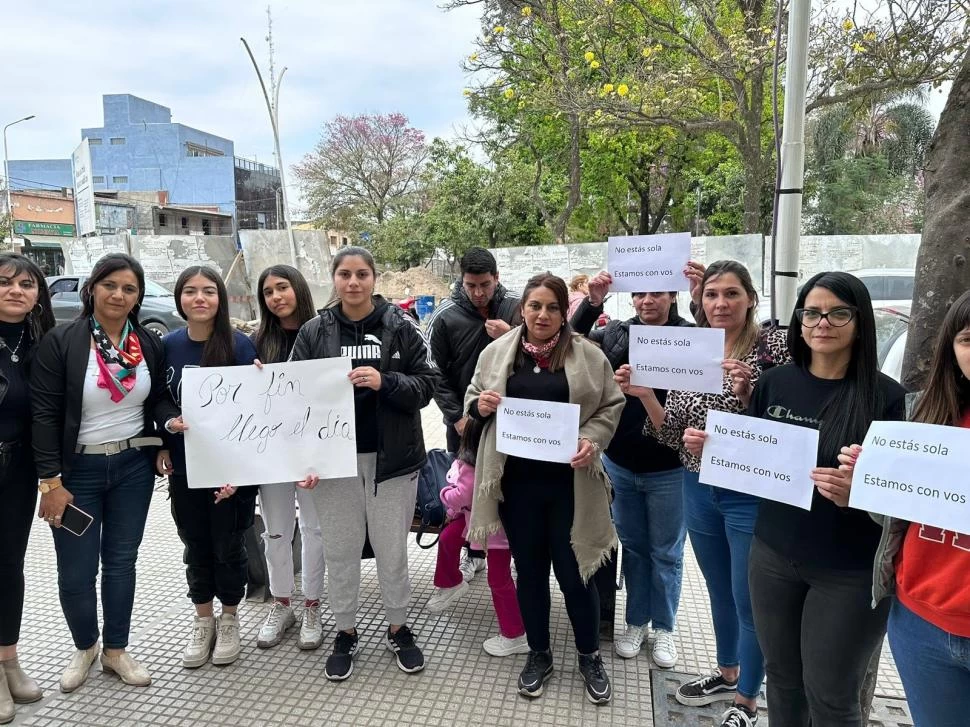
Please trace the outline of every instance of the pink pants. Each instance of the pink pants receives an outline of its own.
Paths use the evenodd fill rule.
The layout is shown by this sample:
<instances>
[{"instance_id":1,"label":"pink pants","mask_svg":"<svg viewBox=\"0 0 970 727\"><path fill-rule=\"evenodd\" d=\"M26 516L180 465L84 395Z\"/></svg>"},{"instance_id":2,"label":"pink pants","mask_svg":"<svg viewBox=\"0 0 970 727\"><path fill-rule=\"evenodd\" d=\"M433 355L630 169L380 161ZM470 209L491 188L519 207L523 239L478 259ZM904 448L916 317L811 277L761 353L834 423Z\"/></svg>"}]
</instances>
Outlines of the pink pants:
<instances>
[{"instance_id":1,"label":"pink pants","mask_svg":"<svg viewBox=\"0 0 970 727\"><path fill-rule=\"evenodd\" d=\"M508 638L516 638L523 635L525 631L517 600L515 584L511 575L511 554L508 549L498 548L487 548L487 579L491 592L493 605L501 634ZM465 516L462 515L446 525L439 536L434 584L438 588L450 588L460 585L462 581L462 575L459 569L461 550L465 541L463 533L466 525Z\"/></svg>"}]
</instances>

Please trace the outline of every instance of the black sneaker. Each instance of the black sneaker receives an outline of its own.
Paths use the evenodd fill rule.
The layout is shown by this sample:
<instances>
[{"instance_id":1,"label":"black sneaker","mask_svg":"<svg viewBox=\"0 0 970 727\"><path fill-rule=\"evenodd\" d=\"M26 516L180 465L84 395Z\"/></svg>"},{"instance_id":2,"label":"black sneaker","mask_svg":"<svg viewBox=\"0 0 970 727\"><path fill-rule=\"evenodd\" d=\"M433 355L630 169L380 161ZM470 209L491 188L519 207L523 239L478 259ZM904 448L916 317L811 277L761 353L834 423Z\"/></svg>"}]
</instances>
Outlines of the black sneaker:
<instances>
[{"instance_id":1,"label":"black sneaker","mask_svg":"<svg viewBox=\"0 0 970 727\"><path fill-rule=\"evenodd\" d=\"M612 688L602 659L599 653L589 655L579 654L579 668L585 683L586 697L594 704L606 704L612 699Z\"/></svg>"},{"instance_id":2,"label":"black sneaker","mask_svg":"<svg viewBox=\"0 0 970 727\"><path fill-rule=\"evenodd\" d=\"M403 625L393 635L388 628L386 642L387 648L396 654L397 665L403 671L409 673L415 673L425 669L425 663L423 654L415 642L414 636L407 626Z\"/></svg>"},{"instance_id":3,"label":"black sneaker","mask_svg":"<svg viewBox=\"0 0 970 727\"><path fill-rule=\"evenodd\" d=\"M703 706L718 701L733 700L736 693L737 681L729 682L723 677L719 669L715 669L711 674L699 677L680 686L675 695L677 701L686 706Z\"/></svg>"},{"instance_id":4,"label":"black sneaker","mask_svg":"<svg viewBox=\"0 0 970 727\"><path fill-rule=\"evenodd\" d=\"M527 697L536 698L542 695L544 684L553 675L553 665L551 651L536 652L530 650L526 664L518 678L518 687L519 693Z\"/></svg>"},{"instance_id":5,"label":"black sneaker","mask_svg":"<svg viewBox=\"0 0 970 727\"><path fill-rule=\"evenodd\" d=\"M743 705L735 703L723 714L721 718L720 727L754 727L758 721L758 714L757 710L752 711Z\"/></svg>"},{"instance_id":6,"label":"black sneaker","mask_svg":"<svg viewBox=\"0 0 970 727\"><path fill-rule=\"evenodd\" d=\"M331 681L342 681L348 678L353 673L353 656L357 653L359 638L357 632L350 634L340 630L335 639L333 651L327 660L325 668L325 677Z\"/></svg>"}]
</instances>

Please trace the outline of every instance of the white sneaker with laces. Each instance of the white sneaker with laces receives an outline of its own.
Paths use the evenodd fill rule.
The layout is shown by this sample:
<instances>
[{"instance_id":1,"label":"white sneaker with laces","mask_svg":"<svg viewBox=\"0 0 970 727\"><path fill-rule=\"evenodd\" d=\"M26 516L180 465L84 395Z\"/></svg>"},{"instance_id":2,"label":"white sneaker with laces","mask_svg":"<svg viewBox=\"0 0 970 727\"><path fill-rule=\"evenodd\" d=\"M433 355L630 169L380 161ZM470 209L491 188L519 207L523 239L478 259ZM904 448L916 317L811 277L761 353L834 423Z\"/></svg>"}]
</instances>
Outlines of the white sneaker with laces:
<instances>
[{"instance_id":1,"label":"white sneaker with laces","mask_svg":"<svg viewBox=\"0 0 970 727\"><path fill-rule=\"evenodd\" d=\"M646 639L648 627L646 625L642 626L636 626L628 624L623 635L614 642L614 649L617 655L625 659L635 658L640 653L644 640Z\"/></svg>"},{"instance_id":2,"label":"white sneaker with laces","mask_svg":"<svg viewBox=\"0 0 970 727\"><path fill-rule=\"evenodd\" d=\"M301 622L298 645L300 650L310 650L317 649L323 642L324 636L320 614L319 610L319 606L309 606L304 608Z\"/></svg>"},{"instance_id":3,"label":"white sneaker with laces","mask_svg":"<svg viewBox=\"0 0 970 727\"><path fill-rule=\"evenodd\" d=\"M434 613L439 613L453 606L469 588L468 583L464 581L454 587L448 588L443 588L435 587L434 592L428 602L426 607L429 612Z\"/></svg>"},{"instance_id":4,"label":"white sneaker with laces","mask_svg":"<svg viewBox=\"0 0 970 727\"><path fill-rule=\"evenodd\" d=\"M257 637L257 647L262 648L270 648L276 646L282 641L287 630L295 624L296 618L292 608L279 601L274 601L270 611L260 628Z\"/></svg>"},{"instance_id":5,"label":"white sneaker with laces","mask_svg":"<svg viewBox=\"0 0 970 727\"><path fill-rule=\"evenodd\" d=\"M225 665L233 663L239 656L241 652L240 627L237 614L221 613L216 622L216 637L215 646L212 653L212 664L217 665Z\"/></svg>"},{"instance_id":6,"label":"white sneaker with laces","mask_svg":"<svg viewBox=\"0 0 970 727\"><path fill-rule=\"evenodd\" d=\"M675 666L678 659L678 655L673 632L662 629L655 629L655 639L652 650L652 657L657 666L668 669Z\"/></svg>"},{"instance_id":7,"label":"white sneaker with laces","mask_svg":"<svg viewBox=\"0 0 970 727\"><path fill-rule=\"evenodd\" d=\"M60 688L62 692L67 693L73 692L86 681L91 667L100 653L100 646L97 642L86 650L76 650L60 679Z\"/></svg>"},{"instance_id":8,"label":"white sneaker with laces","mask_svg":"<svg viewBox=\"0 0 970 727\"><path fill-rule=\"evenodd\" d=\"M472 581L477 573L485 569L486 565L485 559L476 557L470 557L466 551L462 556L459 566L459 568L466 583Z\"/></svg>"},{"instance_id":9,"label":"white sneaker with laces","mask_svg":"<svg viewBox=\"0 0 970 727\"><path fill-rule=\"evenodd\" d=\"M483 650L491 656L502 657L519 654L525 654L529 653L530 649L525 635L514 638L509 638L499 634L483 642Z\"/></svg>"},{"instance_id":10,"label":"white sneaker with laces","mask_svg":"<svg viewBox=\"0 0 970 727\"><path fill-rule=\"evenodd\" d=\"M208 662L215 638L215 620L214 616L204 617L196 616L193 625L193 629L188 643L183 653L183 667L188 668L198 668Z\"/></svg>"}]
</instances>

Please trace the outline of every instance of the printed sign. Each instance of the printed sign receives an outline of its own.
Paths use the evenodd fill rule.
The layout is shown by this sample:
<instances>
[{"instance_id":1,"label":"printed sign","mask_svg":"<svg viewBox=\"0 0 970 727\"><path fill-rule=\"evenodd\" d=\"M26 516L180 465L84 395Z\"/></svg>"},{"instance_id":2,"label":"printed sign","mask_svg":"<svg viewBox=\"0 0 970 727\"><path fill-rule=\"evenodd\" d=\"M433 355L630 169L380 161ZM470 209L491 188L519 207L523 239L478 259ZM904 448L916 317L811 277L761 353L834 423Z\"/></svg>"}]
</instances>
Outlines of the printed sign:
<instances>
[{"instance_id":1,"label":"printed sign","mask_svg":"<svg viewBox=\"0 0 970 727\"><path fill-rule=\"evenodd\" d=\"M183 419L189 427L185 434L187 478L191 488L219 487L225 484L248 485L301 481L311 473L326 479L354 476L357 472L353 387L347 376L351 368L351 358L325 359L265 365L261 371L254 366L184 368L181 389Z\"/></svg>"},{"instance_id":2,"label":"printed sign","mask_svg":"<svg viewBox=\"0 0 970 727\"><path fill-rule=\"evenodd\" d=\"M671 234L612 237L608 238L608 271L614 281L610 290L628 292L653 292L689 290L689 282L683 272L690 258L691 233L671 233Z\"/></svg>"},{"instance_id":3,"label":"printed sign","mask_svg":"<svg viewBox=\"0 0 970 727\"><path fill-rule=\"evenodd\" d=\"M724 330L711 328L631 325L629 333L629 357L631 369L631 384L659 389L689 391L718 394L723 391Z\"/></svg>"},{"instance_id":4,"label":"printed sign","mask_svg":"<svg viewBox=\"0 0 970 727\"><path fill-rule=\"evenodd\" d=\"M579 405L508 397L504 397L499 406L496 417L497 451L510 455L537 460L568 463L578 450Z\"/></svg>"},{"instance_id":5,"label":"printed sign","mask_svg":"<svg viewBox=\"0 0 970 727\"><path fill-rule=\"evenodd\" d=\"M785 503L807 510L811 509L814 486L810 474L817 462L818 430L753 417L710 410L707 415L706 431L707 435L703 451L699 478L702 483Z\"/></svg>"},{"instance_id":6,"label":"printed sign","mask_svg":"<svg viewBox=\"0 0 970 727\"><path fill-rule=\"evenodd\" d=\"M849 503L850 507L945 529L958 533L970 533L970 480L967 475L970 470L970 429L921 423L880 421L872 423L862 444L863 450L855 466Z\"/></svg>"},{"instance_id":7,"label":"printed sign","mask_svg":"<svg viewBox=\"0 0 970 727\"><path fill-rule=\"evenodd\" d=\"M97 230L93 183L91 154L88 140L84 139L72 154L72 161L77 234L81 236L93 233Z\"/></svg>"}]
</instances>

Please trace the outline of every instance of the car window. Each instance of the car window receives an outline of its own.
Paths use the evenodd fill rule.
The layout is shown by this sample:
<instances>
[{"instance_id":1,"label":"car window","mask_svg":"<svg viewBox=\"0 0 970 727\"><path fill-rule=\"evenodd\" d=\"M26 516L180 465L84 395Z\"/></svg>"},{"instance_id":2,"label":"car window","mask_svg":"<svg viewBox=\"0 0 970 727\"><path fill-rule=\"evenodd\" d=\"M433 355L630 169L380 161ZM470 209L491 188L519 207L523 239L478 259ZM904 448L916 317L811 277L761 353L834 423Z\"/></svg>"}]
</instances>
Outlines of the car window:
<instances>
[{"instance_id":1,"label":"car window","mask_svg":"<svg viewBox=\"0 0 970 727\"><path fill-rule=\"evenodd\" d=\"M145 280L145 296L150 297L170 296L173 294L163 286L151 280Z\"/></svg>"},{"instance_id":2,"label":"car window","mask_svg":"<svg viewBox=\"0 0 970 727\"><path fill-rule=\"evenodd\" d=\"M51 296L61 293L76 292L78 288L79 281L75 278L62 278L55 281L49 286Z\"/></svg>"},{"instance_id":3,"label":"car window","mask_svg":"<svg viewBox=\"0 0 970 727\"><path fill-rule=\"evenodd\" d=\"M887 276L878 275L876 276L860 277L861 281L869 291L872 300L890 300L894 297L888 295Z\"/></svg>"},{"instance_id":4,"label":"car window","mask_svg":"<svg viewBox=\"0 0 970 727\"><path fill-rule=\"evenodd\" d=\"M895 276L887 279L888 286L888 292L887 299L896 300L912 300L914 287L914 277L902 276Z\"/></svg>"}]
</instances>

